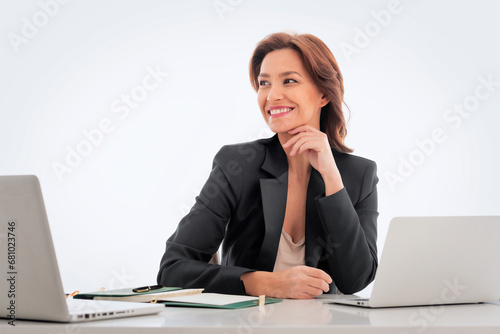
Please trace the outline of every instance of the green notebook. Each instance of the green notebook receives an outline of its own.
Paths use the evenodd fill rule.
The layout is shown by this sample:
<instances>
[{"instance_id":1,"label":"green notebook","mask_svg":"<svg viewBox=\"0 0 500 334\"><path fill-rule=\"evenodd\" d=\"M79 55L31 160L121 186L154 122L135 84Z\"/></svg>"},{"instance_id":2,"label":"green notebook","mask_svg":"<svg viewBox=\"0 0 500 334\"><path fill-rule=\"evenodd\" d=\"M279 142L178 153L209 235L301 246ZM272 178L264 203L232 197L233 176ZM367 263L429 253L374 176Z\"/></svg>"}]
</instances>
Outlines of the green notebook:
<instances>
[{"instance_id":1,"label":"green notebook","mask_svg":"<svg viewBox=\"0 0 500 334\"><path fill-rule=\"evenodd\" d=\"M158 303L162 303L168 306L199 307L206 308L232 309L236 309L250 307L259 305L259 297L212 293L201 293L199 294L170 298L162 300L158 300ZM265 298L265 304L269 304L281 302L283 299Z\"/></svg>"},{"instance_id":2,"label":"green notebook","mask_svg":"<svg viewBox=\"0 0 500 334\"><path fill-rule=\"evenodd\" d=\"M78 299L94 299L94 297L122 297L147 294L160 293L178 290L183 289L179 287L161 287L163 288L148 291L144 292L133 292L133 288L129 288L110 290L97 291L88 293L81 293L74 296L73 298Z\"/></svg>"},{"instance_id":3,"label":"green notebook","mask_svg":"<svg viewBox=\"0 0 500 334\"><path fill-rule=\"evenodd\" d=\"M259 305L259 297L213 293L202 293L203 289L183 289L179 287L162 287L162 288L141 292L134 292L132 288L100 291L77 294L72 298L79 299L110 300L115 301L140 302L154 302L161 303L167 306L202 307L207 308L236 309ZM283 299L265 298L265 304L277 303Z\"/></svg>"},{"instance_id":4,"label":"green notebook","mask_svg":"<svg viewBox=\"0 0 500 334\"><path fill-rule=\"evenodd\" d=\"M98 291L87 293L81 293L74 296L75 299L84 299L107 300L116 301L139 302L149 302L163 298L167 298L177 296L183 296L195 294L199 294L205 289L183 289L179 287L162 287L160 288L156 288L148 291L134 292L132 288L110 290Z\"/></svg>"}]
</instances>

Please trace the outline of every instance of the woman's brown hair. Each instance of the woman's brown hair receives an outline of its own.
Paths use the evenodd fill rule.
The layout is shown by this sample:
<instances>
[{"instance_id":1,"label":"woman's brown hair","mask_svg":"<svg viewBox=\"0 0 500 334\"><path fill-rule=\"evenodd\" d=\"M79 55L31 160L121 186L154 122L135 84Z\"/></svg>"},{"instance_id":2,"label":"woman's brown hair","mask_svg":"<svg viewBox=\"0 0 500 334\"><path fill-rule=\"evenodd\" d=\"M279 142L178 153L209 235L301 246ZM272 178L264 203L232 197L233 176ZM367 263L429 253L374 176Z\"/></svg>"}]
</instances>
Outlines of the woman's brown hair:
<instances>
[{"instance_id":1,"label":"woman's brown hair","mask_svg":"<svg viewBox=\"0 0 500 334\"><path fill-rule=\"evenodd\" d=\"M347 134L346 123L342 109L343 98L344 94L343 79L336 60L332 53L325 43L315 36L310 34L290 34L282 32L269 35L257 44L256 48L251 58L249 67L251 84L255 91L258 91L259 87L258 77L263 60L266 55L274 50L287 49L296 50L301 56L306 69L308 73L319 89L330 102L325 105L321 111L320 122L320 130L326 133L331 146L340 152L349 153L353 151L343 143Z\"/></svg>"}]
</instances>

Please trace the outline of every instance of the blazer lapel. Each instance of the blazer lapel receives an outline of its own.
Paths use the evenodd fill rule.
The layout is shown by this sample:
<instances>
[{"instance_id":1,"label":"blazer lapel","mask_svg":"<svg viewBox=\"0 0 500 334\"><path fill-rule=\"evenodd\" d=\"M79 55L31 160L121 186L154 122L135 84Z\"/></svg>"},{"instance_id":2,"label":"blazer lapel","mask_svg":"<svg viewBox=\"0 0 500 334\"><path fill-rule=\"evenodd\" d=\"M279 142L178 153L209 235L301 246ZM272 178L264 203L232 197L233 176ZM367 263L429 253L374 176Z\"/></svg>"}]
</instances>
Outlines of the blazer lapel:
<instances>
[{"instance_id":1,"label":"blazer lapel","mask_svg":"<svg viewBox=\"0 0 500 334\"><path fill-rule=\"evenodd\" d=\"M275 135L266 147L266 156L261 168L272 176L269 178L264 178L260 179L261 192L265 229L265 234L261 249L255 265L256 269L260 270L269 271L273 270L277 252L285 214L288 184L288 164L286 155L280 143L277 135Z\"/></svg>"},{"instance_id":2,"label":"blazer lapel","mask_svg":"<svg viewBox=\"0 0 500 334\"><path fill-rule=\"evenodd\" d=\"M319 216L315 198L325 192L325 187L324 182L318 170L312 169L307 192L306 213L305 238L305 264L308 266L316 267L322 255L323 246L321 244L325 245L324 237L325 235L321 220Z\"/></svg>"}]
</instances>

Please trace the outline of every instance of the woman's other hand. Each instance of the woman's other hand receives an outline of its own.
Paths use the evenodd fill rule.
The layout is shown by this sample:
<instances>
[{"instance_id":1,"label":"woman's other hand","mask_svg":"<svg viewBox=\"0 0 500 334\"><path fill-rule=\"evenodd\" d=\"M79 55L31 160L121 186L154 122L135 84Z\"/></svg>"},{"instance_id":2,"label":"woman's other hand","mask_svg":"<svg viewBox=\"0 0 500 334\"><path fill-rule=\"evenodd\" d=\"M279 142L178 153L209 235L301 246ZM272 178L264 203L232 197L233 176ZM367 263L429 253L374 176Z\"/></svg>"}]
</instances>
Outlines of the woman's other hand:
<instances>
[{"instance_id":1,"label":"woman's other hand","mask_svg":"<svg viewBox=\"0 0 500 334\"><path fill-rule=\"evenodd\" d=\"M305 266L297 266L286 270L275 272L265 272L261 271L246 273L241 276L241 279L244 283L247 294L256 296L265 294L264 295L277 298L304 299L310 299L329 291L329 285L332 281L331 277L322 270L316 268Z\"/></svg>"}]
</instances>

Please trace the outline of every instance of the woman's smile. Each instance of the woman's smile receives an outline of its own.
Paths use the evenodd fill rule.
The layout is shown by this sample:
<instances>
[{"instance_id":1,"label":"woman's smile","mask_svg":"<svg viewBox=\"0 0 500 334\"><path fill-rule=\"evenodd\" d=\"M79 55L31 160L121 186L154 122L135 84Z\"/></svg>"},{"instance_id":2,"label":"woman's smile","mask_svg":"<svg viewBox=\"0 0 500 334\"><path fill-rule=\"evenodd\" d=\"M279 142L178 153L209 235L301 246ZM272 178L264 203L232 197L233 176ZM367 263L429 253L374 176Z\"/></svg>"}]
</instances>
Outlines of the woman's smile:
<instances>
[{"instance_id":1,"label":"woman's smile","mask_svg":"<svg viewBox=\"0 0 500 334\"><path fill-rule=\"evenodd\" d=\"M290 113L290 112L295 109L293 107L281 106L277 106L273 107L269 107L268 109L268 112L272 118L285 116L286 115Z\"/></svg>"}]
</instances>

